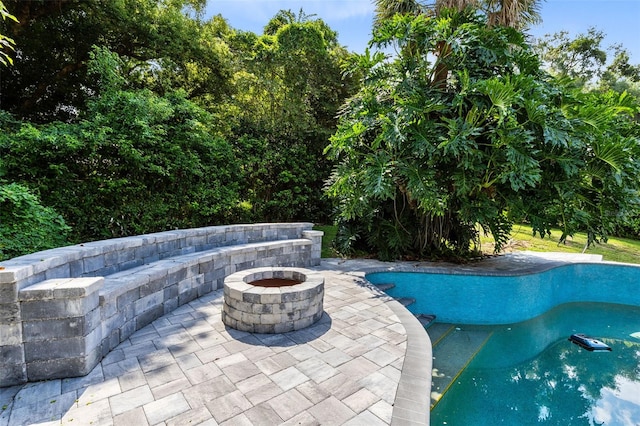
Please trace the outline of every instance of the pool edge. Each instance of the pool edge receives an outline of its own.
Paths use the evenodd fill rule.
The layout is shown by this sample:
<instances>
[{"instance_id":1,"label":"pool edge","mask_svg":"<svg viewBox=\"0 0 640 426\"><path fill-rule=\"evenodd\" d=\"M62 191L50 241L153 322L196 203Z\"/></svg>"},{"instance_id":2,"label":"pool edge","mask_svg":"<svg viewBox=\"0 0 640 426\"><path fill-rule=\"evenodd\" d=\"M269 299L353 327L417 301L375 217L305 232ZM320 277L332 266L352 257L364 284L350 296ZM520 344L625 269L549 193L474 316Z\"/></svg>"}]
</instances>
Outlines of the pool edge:
<instances>
[{"instance_id":1,"label":"pool edge","mask_svg":"<svg viewBox=\"0 0 640 426\"><path fill-rule=\"evenodd\" d=\"M407 344L404 361L394 403L391 425L430 425L430 400L432 373L432 347L430 339L426 331L415 316L397 301L390 300L385 302L390 309L396 314L403 325L407 334Z\"/></svg>"}]
</instances>

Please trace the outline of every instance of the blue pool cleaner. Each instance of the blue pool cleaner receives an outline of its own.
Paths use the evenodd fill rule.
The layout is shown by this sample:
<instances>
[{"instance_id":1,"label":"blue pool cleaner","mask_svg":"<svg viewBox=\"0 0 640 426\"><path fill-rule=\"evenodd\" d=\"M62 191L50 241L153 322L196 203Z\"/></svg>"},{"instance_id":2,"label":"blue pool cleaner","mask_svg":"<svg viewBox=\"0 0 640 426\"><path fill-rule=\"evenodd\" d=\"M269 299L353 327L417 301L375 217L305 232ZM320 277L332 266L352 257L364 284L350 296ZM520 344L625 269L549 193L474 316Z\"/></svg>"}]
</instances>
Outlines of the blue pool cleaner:
<instances>
[{"instance_id":1,"label":"blue pool cleaner","mask_svg":"<svg viewBox=\"0 0 640 426\"><path fill-rule=\"evenodd\" d=\"M570 335L568 340L577 345L589 351L613 351L610 347L601 341L594 338L581 333Z\"/></svg>"}]
</instances>

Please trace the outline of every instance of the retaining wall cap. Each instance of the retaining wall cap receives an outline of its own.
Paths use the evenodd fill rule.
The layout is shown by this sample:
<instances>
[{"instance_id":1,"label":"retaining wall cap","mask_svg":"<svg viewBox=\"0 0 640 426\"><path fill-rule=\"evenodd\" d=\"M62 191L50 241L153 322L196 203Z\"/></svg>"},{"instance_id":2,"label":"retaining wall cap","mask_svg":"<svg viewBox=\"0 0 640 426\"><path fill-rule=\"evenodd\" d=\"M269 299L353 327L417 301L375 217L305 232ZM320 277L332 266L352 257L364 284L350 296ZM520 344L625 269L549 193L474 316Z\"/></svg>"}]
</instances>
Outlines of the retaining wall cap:
<instances>
[{"instance_id":1,"label":"retaining wall cap","mask_svg":"<svg viewBox=\"0 0 640 426\"><path fill-rule=\"evenodd\" d=\"M78 244L70 247L75 249L81 254L81 258L96 256L104 254L105 250L105 242L99 241L90 242ZM58 249L53 249L49 251L57 250Z\"/></svg>"},{"instance_id":2,"label":"retaining wall cap","mask_svg":"<svg viewBox=\"0 0 640 426\"><path fill-rule=\"evenodd\" d=\"M98 241L89 242L80 244L73 247L80 252L85 251L85 255L89 254L91 250L96 250L100 252L94 255L103 254L109 252L116 251L120 251L130 247L129 239L117 238L119 239L115 239ZM83 250L78 250L79 247Z\"/></svg>"},{"instance_id":3,"label":"retaining wall cap","mask_svg":"<svg viewBox=\"0 0 640 426\"><path fill-rule=\"evenodd\" d=\"M263 223L253 224L250 226L261 227L266 227L269 229L290 228L295 227L299 227L305 229L307 228L310 229L312 228L314 224L309 222L292 222L288 223Z\"/></svg>"},{"instance_id":4,"label":"retaining wall cap","mask_svg":"<svg viewBox=\"0 0 640 426\"><path fill-rule=\"evenodd\" d=\"M163 231L156 234L155 233L156 242L158 243L162 243L176 240L180 240L185 235L178 233L180 232L172 231Z\"/></svg>"},{"instance_id":5,"label":"retaining wall cap","mask_svg":"<svg viewBox=\"0 0 640 426\"><path fill-rule=\"evenodd\" d=\"M44 252L40 252L27 255L16 258L19 262L17 265L24 264L30 264L32 268L31 274L36 274L44 272L52 268L68 263L64 256L61 256L56 253L51 253L51 250ZM10 260L5 263L9 266L15 265L14 261Z\"/></svg>"},{"instance_id":6,"label":"retaining wall cap","mask_svg":"<svg viewBox=\"0 0 640 426\"><path fill-rule=\"evenodd\" d=\"M114 279L110 278L105 279L104 284L100 290L100 296L106 299L105 295L109 294L109 297L116 297L125 293L131 290L134 290L149 282L149 278L148 274L143 276L136 276L137 280L128 279L124 277Z\"/></svg>"},{"instance_id":7,"label":"retaining wall cap","mask_svg":"<svg viewBox=\"0 0 640 426\"><path fill-rule=\"evenodd\" d=\"M59 285L54 290L54 298L62 298L85 297L99 290L104 284L104 277L84 277L82 278L74 278L67 280Z\"/></svg>"},{"instance_id":8,"label":"retaining wall cap","mask_svg":"<svg viewBox=\"0 0 640 426\"><path fill-rule=\"evenodd\" d=\"M10 284L25 279L33 274L33 267L29 264L18 266L9 266L0 268L0 284Z\"/></svg>"},{"instance_id":9,"label":"retaining wall cap","mask_svg":"<svg viewBox=\"0 0 640 426\"><path fill-rule=\"evenodd\" d=\"M54 279L43 281L25 288L19 291L19 298L21 301L30 300L34 300L53 299L53 292L56 287L70 280L66 278L64 279Z\"/></svg>"},{"instance_id":10,"label":"retaining wall cap","mask_svg":"<svg viewBox=\"0 0 640 426\"><path fill-rule=\"evenodd\" d=\"M83 278L70 278L52 279L40 282L20 290L19 297L21 301L52 299L60 299L84 297L100 289L104 282L104 278L100 277L87 277Z\"/></svg>"},{"instance_id":11,"label":"retaining wall cap","mask_svg":"<svg viewBox=\"0 0 640 426\"><path fill-rule=\"evenodd\" d=\"M0 280L0 284L11 283L24 280L31 276L47 270L51 268L88 257L97 256L110 252L139 247L145 245L169 241L168 236L175 236L177 240L185 236L184 232L173 231L156 238L155 234L151 234L100 241L89 242L72 246L62 247L29 254L0 262ZM308 244L308 239L287 239L243 244L244 247L231 246L217 247L207 251L206 255L212 260L223 254L226 250L231 249L238 253L265 251L274 247L298 246ZM288 224L274 224L268 228L275 229L289 229L293 227L298 227L303 229L312 227L313 223L292 223ZM232 225L221 227L211 227L219 230L223 229L236 230L243 227L260 229L268 226L260 223L250 225ZM196 252L192 254L195 259L199 259L203 256L203 252ZM197 228L200 232L204 230Z\"/></svg>"}]
</instances>

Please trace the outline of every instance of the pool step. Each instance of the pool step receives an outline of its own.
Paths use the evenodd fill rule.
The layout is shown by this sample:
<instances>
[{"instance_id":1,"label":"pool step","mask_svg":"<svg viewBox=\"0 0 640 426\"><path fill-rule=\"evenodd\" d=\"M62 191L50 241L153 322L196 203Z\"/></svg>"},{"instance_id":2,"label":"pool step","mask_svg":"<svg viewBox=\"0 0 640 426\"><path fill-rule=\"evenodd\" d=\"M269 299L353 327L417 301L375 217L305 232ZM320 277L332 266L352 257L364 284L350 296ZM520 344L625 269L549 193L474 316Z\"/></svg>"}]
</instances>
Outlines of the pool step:
<instances>
[{"instance_id":1,"label":"pool step","mask_svg":"<svg viewBox=\"0 0 640 426\"><path fill-rule=\"evenodd\" d=\"M382 283L380 284L375 284L376 288L382 291L386 292L386 291L395 287L395 284L391 283Z\"/></svg>"},{"instance_id":2,"label":"pool step","mask_svg":"<svg viewBox=\"0 0 640 426\"><path fill-rule=\"evenodd\" d=\"M433 315L429 314L430 315L424 314L415 314L416 317L425 329L426 329L431 326L434 322L437 316Z\"/></svg>"},{"instance_id":3,"label":"pool step","mask_svg":"<svg viewBox=\"0 0 640 426\"><path fill-rule=\"evenodd\" d=\"M455 328L455 325L446 323L434 323L428 328L427 332L430 338L433 347L436 347L443 338Z\"/></svg>"},{"instance_id":4,"label":"pool step","mask_svg":"<svg viewBox=\"0 0 640 426\"><path fill-rule=\"evenodd\" d=\"M479 327L467 326L463 329L452 324L434 324L428 331L433 347L433 370L431 396L431 409L435 406L459 375L485 344L491 334L490 330Z\"/></svg>"},{"instance_id":5,"label":"pool step","mask_svg":"<svg viewBox=\"0 0 640 426\"><path fill-rule=\"evenodd\" d=\"M412 304L416 302L415 298L405 297L397 297L394 299L403 305L403 306L407 307ZM380 290L385 292L393 288L395 288L395 284L391 283L381 283L379 284L375 284L375 287Z\"/></svg>"},{"instance_id":6,"label":"pool step","mask_svg":"<svg viewBox=\"0 0 640 426\"><path fill-rule=\"evenodd\" d=\"M407 307L412 304L415 303L416 300L414 298L406 297L400 297L395 299L404 306Z\"/></svg>"}]
</instances>

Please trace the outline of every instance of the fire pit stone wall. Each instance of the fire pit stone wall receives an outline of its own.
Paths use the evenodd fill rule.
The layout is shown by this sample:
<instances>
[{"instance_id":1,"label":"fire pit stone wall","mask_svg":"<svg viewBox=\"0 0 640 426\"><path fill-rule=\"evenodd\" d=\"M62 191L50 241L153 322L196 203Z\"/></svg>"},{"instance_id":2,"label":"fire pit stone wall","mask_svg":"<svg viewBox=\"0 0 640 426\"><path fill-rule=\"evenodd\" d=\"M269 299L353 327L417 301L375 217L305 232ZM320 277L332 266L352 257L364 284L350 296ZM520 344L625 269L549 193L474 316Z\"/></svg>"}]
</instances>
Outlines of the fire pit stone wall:
<instances>
[{"instance_id":1,"label":"fire pit stone wall","mask_svg":"<svg viewBox=\"0 0 640 426\"><path fill-rule=\"evenodd\" d=\"M224 281L224 302L222 314L222 320L228 326L238 330L256 333L282 333L301 329L310 326L321 318L323 313L324 278L321 273L301 268L283 267L270 267L245 270L227 276ZM299 281L299 284L273 287L258 286L250 283L271 279Z\"/></svg>"}]
</instances>

